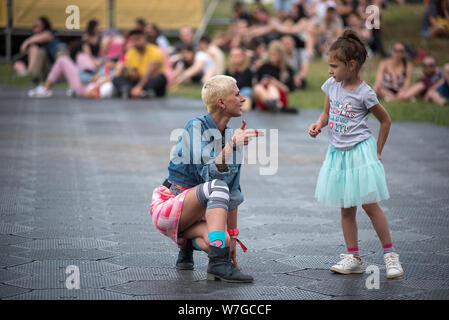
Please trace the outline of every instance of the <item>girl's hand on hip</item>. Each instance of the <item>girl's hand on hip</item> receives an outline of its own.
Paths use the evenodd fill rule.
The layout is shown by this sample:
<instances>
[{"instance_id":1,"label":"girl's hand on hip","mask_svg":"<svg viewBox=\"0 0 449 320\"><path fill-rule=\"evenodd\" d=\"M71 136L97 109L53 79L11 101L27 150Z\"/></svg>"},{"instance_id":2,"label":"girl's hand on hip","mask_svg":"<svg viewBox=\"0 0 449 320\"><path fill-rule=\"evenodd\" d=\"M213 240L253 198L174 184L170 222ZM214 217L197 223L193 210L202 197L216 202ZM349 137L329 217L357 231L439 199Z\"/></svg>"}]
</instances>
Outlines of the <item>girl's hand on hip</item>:
<instances>
[{"instance_id":1,"label":"girl's hand on hip","mask_svg":"<svg viewBox=\"0 0 449 320\"><path fill-rule=\"evenodd\" d=\"M381 155L380 153L377 153L377 156L378 160L382 162Z\"/></svg>"}]
</instances>

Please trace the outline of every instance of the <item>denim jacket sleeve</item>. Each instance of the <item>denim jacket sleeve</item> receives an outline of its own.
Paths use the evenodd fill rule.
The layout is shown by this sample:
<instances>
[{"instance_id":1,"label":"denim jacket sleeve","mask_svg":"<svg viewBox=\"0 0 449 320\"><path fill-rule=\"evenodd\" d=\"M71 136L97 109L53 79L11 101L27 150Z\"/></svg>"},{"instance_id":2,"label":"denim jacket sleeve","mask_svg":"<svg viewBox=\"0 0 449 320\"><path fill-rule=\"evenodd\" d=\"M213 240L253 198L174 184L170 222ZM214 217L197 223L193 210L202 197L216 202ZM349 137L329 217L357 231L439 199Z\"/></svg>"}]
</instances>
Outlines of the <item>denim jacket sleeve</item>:
<instances>
[{"instance_id":1,"label":"denim jacket sleeve","mask_svg":"<svg viewBox=\"0 0 449 320\"><path fill-rule=\"evenodd\" d=\"M233 209L238 207L244 200L244 197L239 187L236 189L232 190L230 194L230 199L229 210L233 210Z\"/></svg>"},{"instance_id":2,"label":"denim jacket sleeve","mask_svg":"<svg viewBox=\"0 0 449 320\"><path fill-rule=\"evenodd\" d=\"M197 119L193 119L187 123L186 128L188 134L189 140L185 139L184 142L189 144L188 146L184 146L190 151L190 162L195 168L195 170L204 182L216 179L226 180L227 177L231 174L236 173L235 168L228 167L228 170L220 172L215 163L215 158L221 151L221 135L217 129L207 128L203 122ZM213 135L214 139L211 139Z\"/></svg>"}]
</instances>

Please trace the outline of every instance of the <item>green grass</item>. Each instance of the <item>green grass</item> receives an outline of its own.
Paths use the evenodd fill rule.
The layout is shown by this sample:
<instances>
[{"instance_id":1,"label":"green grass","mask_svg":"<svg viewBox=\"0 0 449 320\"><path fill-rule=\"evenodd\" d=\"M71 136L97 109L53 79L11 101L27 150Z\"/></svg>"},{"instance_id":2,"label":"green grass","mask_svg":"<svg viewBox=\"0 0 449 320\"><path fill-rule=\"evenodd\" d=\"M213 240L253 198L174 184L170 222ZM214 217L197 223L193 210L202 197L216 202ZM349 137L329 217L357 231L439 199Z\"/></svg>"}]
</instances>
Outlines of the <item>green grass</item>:
<instances>
[{"instance_id":1,"label":"green grass","mask_svg":"<svg viewBox=\"0 0 449 320\"><path fill-rule=\"evenodd\" d=\"M28 75L26 76L21 77L17 76L11 64L5 63L0 63L0 84L13 85L32 86L32 77ZM62 81L57 83L54 87L57 88L62 88L66 89L70 87L68 85L66 81Z\"/></svg>"},{"instance_id":2,"label":"green grass","mask_svg":"<svg viewBox=\"0 0 449 320\"><path fill-rule=\"evenodd\" d=\"M387 104L383 103L390 115L393 121L427 122L432 123L438 125L449 127L449 107L441 107L435 104L427 104L419 102L414 103L400 102L395 103Z\"/></svg>"},{"instance_id":3,"label":"green grass","mask_svg":"<svg viewBox=\"0 0 449 320\"><path fill-rule=\"evenodd\" d=\"M449 41L447 38L435 38L428 40L424 39L421 35L420 27L426 8L424 4L409 4L404 6L400 6L396 4L392 4L388 9L382 11L381 25L382 35L385 47L387 49L396 41L401 41L416 48L422 48L437 59L437 63L441 65L448 61Z\"/></svg>"},{"instance_id":4,"label":"green grass","mask_svg":"<svg viewBox=\"0 0 449 320\"><path fill-rule=\"evenodd\" d=\"M448 62L447 53L449 49L449 39L436 39L426 40L420 36L420 23L426 7L421 4L411 4L403 6L392 4L388 9L382 11L381 27L383 34L384 45L387 50L396 41L400 40L416 48L422 48L435 57L439 65ZM381 102L388 111L393 121L405 121L428 122L449 127L449 108L436 105L432 103L426 104L419 100L415 102ZM307 78L308 84L307 90L293 92L289 97L291 105L302 108L323 109L324 96L320 87L329 76L327 63L317 56L311 63L310 71ZM0 64L0 83L18 85L30 85L30 77L18 78L9 64ZM177 96L201 99L201 86L196 85L181 86L175 90L171 90L168 94L172 96ZM380 58L376 57L368 59L362 71L362 77L368 84L373 85L377 68ZM228 17L231 13L230 1L220 1L213 17ZM412 82L421 76L421 70L419 65L415 65ZM208 34L213 35L216 30L223 30L223 26L208 28ZM59 84L58 87L66 87L66 84Z\"/></svg>"},{"instance_id":5,"label":"green grass","mask_svg":"<svg viewBox=\"0 0 449 320\"><path fill-rule=\"evenodd\" d=\"M169 96L187 97L188 98L201 99L201 91L202 87L199 85L180 85L178 88L170 90L168 93Z\"/></svg>"},{"instance_id":6,"label":"green grass","mask_svg":"<svg viewBox=\"0 0 449 320\"><path fill-rule=\"evenodd\" d=\"M31 77L29 76L22 77L18 77L15 73L11 64L5 63L0 63L0 83L2 84L15 85L30 85L31 83Z\"/></svg>"}]
</instances>

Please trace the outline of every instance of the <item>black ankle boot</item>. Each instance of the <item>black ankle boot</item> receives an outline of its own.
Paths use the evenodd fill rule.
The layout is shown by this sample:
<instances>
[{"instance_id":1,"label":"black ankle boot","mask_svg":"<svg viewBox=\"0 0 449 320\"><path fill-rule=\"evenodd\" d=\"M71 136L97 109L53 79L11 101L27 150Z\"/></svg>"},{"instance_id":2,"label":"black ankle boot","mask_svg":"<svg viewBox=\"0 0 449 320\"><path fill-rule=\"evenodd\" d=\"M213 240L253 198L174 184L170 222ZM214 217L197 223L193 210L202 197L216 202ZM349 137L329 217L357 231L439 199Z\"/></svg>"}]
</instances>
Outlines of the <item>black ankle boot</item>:
<instances>
[{"instance_id":1,"label":"black ankle boot","mask_svg":"<svg viewBox=\"0 0 449 320\"><path fill-rule=\"evenodd\" d=\"M228 282L253 282L253 277L249 275L244 274L239 270L235 266L232 261L229 260L229 247L221 248L213 246L209 246L209 262L207 270L207 280L222 280Z\"/></svg>"},{"instance_id":2,"label":"black ankle boot","mask_svg":"<svg viewBox=\"0 0 449 320\"><path fill-rule=\"evenodd\" d=\"M176 264L176 268L179 270L193 270L194 268L193 251L193 247L192 240L188 239L186 244L180 248L177 261Z\"/></svg>"}]
</instances>

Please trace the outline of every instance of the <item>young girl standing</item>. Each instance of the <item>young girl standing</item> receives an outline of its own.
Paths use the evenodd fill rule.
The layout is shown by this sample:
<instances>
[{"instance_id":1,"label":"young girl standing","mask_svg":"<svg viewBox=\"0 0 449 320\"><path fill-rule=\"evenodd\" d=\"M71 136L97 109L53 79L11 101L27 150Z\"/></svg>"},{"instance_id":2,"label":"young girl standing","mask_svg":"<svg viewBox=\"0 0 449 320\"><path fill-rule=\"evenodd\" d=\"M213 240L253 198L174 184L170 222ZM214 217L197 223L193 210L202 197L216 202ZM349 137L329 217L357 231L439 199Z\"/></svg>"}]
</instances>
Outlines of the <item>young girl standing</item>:
<instances>
[{"instance_id":1,"label":"young girl standing","mask_svg":"<svg viewBox=\"0 0 449 320\"><path fill-rule=\"evenodd\" d=\"M314 138L321 132L321 128L329 125L329 140L330 144L326 157L319 174L315 195L318 200L330 205L339 206L341 210L341 220L344 237L348 253L341 255L342 260L335 265L331 267L331 271L344 274L357 273L363 273L362 264L359 254L356 216L357 206L361 206L368 215L382 244L386 266L387 278L393 278L403 275L403 270L399 260L399 256L394 250L386 218L378 202L389 198L384 169L381 160L381 154L389 133L391 122L389 115L379 102L372 88L360 79L359 72L367 57L367 52L363 43L353 31L348 30L333 43L329 50L328 59L330 78L323 84L322 89L326 95L324 109L317 122L310 125L309 134ZM370 112L380 121L380 129L377 143L367 125L368 116Z\"/></svg>"}]
</instances>

